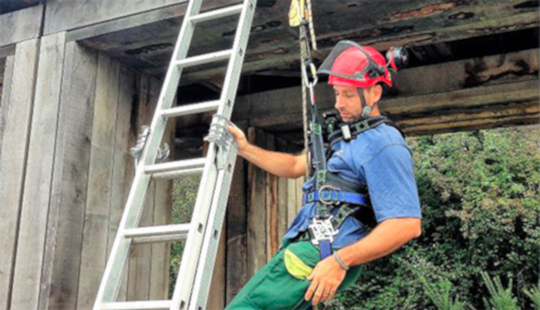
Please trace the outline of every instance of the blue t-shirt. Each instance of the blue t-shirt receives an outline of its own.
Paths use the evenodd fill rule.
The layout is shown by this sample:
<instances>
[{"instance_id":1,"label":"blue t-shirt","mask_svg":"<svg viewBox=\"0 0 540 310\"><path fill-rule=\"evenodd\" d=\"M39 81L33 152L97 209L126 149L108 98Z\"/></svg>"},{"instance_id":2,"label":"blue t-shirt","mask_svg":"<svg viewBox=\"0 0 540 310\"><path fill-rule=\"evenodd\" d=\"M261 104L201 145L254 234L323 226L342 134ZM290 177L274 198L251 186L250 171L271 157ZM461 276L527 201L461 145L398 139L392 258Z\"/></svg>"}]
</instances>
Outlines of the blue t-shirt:
<instances>
[{"instance_id":1,"label":"blue t-shirt","mask_svg":"<svg viewBox=\"0 0 540 310\"><path fill-rule=\"evenodd\" d=\"M327 165L328 170L337 174L342 178L354 183L367 185L370 198L377 222L381 222L387 219L409 217L422 218L421 213L417 187L414 176L412 155L405 141L397 129L387 124L383 124L364 132L349 142L342 141L333 146L334 152ZM354 243L365 236L369 229L354 217L350 215L343 223L334 239L333 248L338 249ZM301 231L306 231L312 217L318 213L315 203L308 203L301 209L283 239L294 239ZM309 179L303 186L304 192L313 190L313 179ZM335 208L331 213L335 215L339 208Z\"/></svg>"}]
</instances>

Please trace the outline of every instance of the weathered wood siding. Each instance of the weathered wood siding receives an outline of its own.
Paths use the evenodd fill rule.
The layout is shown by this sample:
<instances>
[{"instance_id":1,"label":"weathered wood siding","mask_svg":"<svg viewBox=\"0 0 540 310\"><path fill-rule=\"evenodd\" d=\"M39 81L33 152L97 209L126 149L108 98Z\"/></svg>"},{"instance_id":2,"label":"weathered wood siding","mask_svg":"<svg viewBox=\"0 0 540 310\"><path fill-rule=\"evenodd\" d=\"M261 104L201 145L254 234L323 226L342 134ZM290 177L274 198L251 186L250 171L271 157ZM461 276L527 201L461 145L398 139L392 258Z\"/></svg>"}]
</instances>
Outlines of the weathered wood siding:
<instances>
[{"instance_id":1,"label":"weathered wood siding","mask_svg":"<svg viewBox=\"0 0 540 310\"><path fill-rule=\"evenodd\" d=\"M134 145L141 124L149 124L156 105L161 82L151 77L132 70L107 56L81 47L75 42L66 43L64 32L17 44L14 55L5 60L4 91L0 108L0 226L3 232L0 243L4 252L0 257L0 309L91 309L132 181L134 165L128 149ZM149 245L143 256L135 255L120 294L122 300L166 299L168 288L169 249L167 244ZM172 181L159 181L151 184L148 196L150 200L142 222L147 225L168 224L171 218ZM170 124L164 139L171 145L174 138L174 123Z\"/></svg>"},{"instance_id":2,"label":"weathered wood siding","mask_svg":"<svg viewBox=\"0 0 540 310\"><path fill-rule=\"evenodd\" d=\"M45 26L45 33L49 34L61 31L73 29L105 21L119 18L146 11L149 11L168 6L174 4L187 3L187 0L177 0L129 1L93 0L83 2L55 0L47 1L47 18Z\"/></svg>"},{"instance_id":3,"label":"weathered wood siding","mask_svg":"<svg viewBox=\"0 0 540 310\"><path fill-rule=\"evenodd\" d=\"M40 36L41 23L44 6L42 5L36 6L5 14L0 14L0 38L0 47L37 38Z\"/></svg>"},{"instance_id":4,"label":"weathered wood siding","mask_svg":"<svg viewBox=\"0 0 540 310\"><path fill-rule=\"evenodd\" d=\"M33 97L35 85L35 77L37 66L37 58L39 47L37 39L17 44L15 55L7 58L4 76L4 90L0 107L0 226L0 247L2 251L0 258L0 309L8 309L11 296L16 247L17 241L24 183L25 168L28 149L28 140L30 133L30 125L33 106Z\"/></svg>"},{"instance_id":5,"label":"weathered wood siding","mask_svg":"<svg viewBox=\"0 0 540 310\"><path fill-rule=\"evenodd\" d=\"M258 168L252 164L248 164L248 214L247 219L248 277L250 277L276 254L282 242L282 237L299 209L300 204L301 190L297 185L303 183L303 178L297 179L291 179L279 178ZM248 137L251 142L268 150L276 150L276 139L274 135L259 129L251 127L248 131ZM290 151L290 148L285 145L285 141L280 140L280 151Z\"/></svg>"}]
</instances>

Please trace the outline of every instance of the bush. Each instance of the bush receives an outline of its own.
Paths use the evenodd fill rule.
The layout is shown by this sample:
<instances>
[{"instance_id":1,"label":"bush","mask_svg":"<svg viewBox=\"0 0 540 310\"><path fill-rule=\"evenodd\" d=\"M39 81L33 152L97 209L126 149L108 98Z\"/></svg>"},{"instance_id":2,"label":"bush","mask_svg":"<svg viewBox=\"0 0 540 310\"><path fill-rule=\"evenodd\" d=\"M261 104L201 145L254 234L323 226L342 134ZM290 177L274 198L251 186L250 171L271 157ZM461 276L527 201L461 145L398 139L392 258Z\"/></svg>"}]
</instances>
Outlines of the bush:
<instances>
[{"instance_id":1,"label":"bush","mask_svg":"<svg viewBox=\"0 0 540 310\"><path fill-rule=\"evenodd\" d=\"M364 266L364 271L358 284L336 298L347 309L435 309L429 295L433 293L433 287L426 289L417 275L425 276L426 281L442 285L436 292L445 294L452 282L454 296L460 296L459 303L468 304L476 308L484 308L483 299L490 295L480 276L480 271L486 271L495 278L510 274L515 282L510 289L520 308L530 309L528 298L523 289L538 282L538 266L540 242L540 230L539 226L540 200L538 193L540 182L539 126L529 126L516 128L418 137L408 141L413 148L416 176L423 212L423 235L392 255Z\"/></svg>"}]
</instances>

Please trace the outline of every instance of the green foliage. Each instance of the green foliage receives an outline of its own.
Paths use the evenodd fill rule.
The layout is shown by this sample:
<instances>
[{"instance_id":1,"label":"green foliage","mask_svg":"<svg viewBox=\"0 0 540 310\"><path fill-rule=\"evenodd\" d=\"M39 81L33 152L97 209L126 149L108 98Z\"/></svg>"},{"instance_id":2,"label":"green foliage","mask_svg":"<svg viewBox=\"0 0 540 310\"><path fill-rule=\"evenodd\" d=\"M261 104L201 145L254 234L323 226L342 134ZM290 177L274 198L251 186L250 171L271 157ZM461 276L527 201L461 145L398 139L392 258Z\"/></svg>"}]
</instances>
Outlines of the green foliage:
<instances>
[{"instance_id":1,"label":"green foliage","mask_svg":"<svg viewBox=\"0 0 540 310\"><path fill-rule=\"evenodd\" d=\"M196 199L198 187L200 182L200 176L196 177L192 176L190 177L185 177L179 180L175 181L173 188L173 213L172 215L174 224L181 224L190 222ZM173 291L181 260L184 246L184 242L178 242L171 245L170 265L169 288L169 295L171 296Z\"/></svg>"},{"instance_id":2,"label":"green foliage","mask_svg":"<svg viewBox=\"0 0 540 310\"><path fill-rule=\"evenodd\" d=\"M478 275L481 270L495 276L513 275L514 284L511 290L521 308L528 309L528 299L522 289L538 282L538 268L540 241L540 198L538 191L540 184L540 155L538 151L540 135L538 126L428 136L408 139L409 145L413 147L416 179L421 200L423 217L423 235L390 256L365 265L360 282L336 298L345 309L435 309L429 290L417 279L419 274L432 283L453 283L453 288L448 292L461 297L453 300L478 309L483 309L483 298L489 296L489 292ZM449 284L442 284L433 292L445 294Z\"/></svg>"},{"instance_id":3,"label":"green foliage","mask_svg":"<svg viewBox=\"0 0 540 310\"><path fill-rule=\"evenodd\" d=\"M513 283L512 279L509 280L508 288L505 289L501 282L500 278L501 277L497 276L493 279L490 278L487 272L481 272L482 279L487 287L490 294L491 295L489 299L485 297L483 298L485 307L485 309L502 310L518 310L520 309L517 303L517 299L513 297L512 289Z\"/></svg>"},{"instance_id":4,"label":"green foliage","mask_svg":"<svg viewBox=\"0 0 540 310\"><path fill-rule=\"evenodd\" d=\"M453 288L452 283L447 280L444 280L433 283L428 282L424 276L420 276L419 279L424 287L425 293L437 308L439 310L461 310L466 308L466 303L459 300L459 297L452 298L451 292Z\"/></svg>"},{"instance_id":5,"label":"green foliage","mask_svg":"<svg viewBox=\"0 0 540 310\"><path fill-rule=\"evenodd\" d=\"M540 283L538 286L528 289L524 289L524 291L525 295L532 301L531 307L532 305L535 310L540 310Z\"/></svg>"}]
</instances>

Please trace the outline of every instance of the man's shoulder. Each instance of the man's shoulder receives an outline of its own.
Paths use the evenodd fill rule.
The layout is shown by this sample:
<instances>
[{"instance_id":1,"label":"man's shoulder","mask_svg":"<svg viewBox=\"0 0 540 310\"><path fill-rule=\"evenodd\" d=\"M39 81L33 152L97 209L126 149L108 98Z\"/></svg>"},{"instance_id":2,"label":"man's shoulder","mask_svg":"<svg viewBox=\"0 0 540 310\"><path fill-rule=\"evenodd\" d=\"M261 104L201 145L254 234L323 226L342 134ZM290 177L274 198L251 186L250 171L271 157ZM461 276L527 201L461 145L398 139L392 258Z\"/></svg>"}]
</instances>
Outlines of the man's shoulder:
<instances>
[{"instance_id":1,"label":"man's shoulder","mask_svg":"<svg viewBox=\"0 0 540 310\"><path fill-rule=\"evenodd\" d=\"M377 153L383 149L389 146L395 145L399 145L407 147L407 143L397 128L386 124L382 124L374 128L366 131L360 135L358 137L355 142L355 147L363 147L367 149L372 153Z\"/></svg>"}]
</instances>

